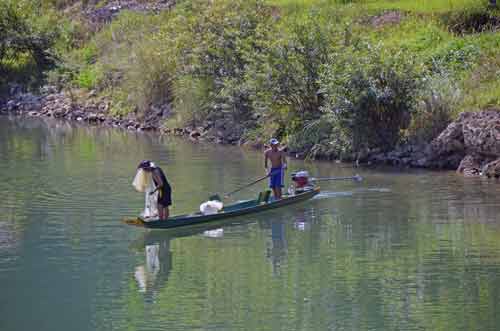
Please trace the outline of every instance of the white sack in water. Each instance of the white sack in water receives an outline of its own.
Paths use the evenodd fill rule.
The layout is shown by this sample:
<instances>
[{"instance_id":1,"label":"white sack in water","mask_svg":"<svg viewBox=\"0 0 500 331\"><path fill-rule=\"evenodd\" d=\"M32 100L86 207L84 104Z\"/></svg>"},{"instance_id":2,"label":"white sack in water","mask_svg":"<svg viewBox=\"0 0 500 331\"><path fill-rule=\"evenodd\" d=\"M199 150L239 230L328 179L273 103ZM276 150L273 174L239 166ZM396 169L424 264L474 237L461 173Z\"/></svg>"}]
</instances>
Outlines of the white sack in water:
<instances>
[{"instance_id":1,"label":"white sack in water","mask_svg":"<svg viewBox=\"0 0 500 331\"><path fill-rule=\"evenodd\" d=\"M208 201L201 204L200 207L200 212L205 215L209 215L218 213L223 207L223 203L221 201L211 200L213 201Z\"/></svg>"},{"instance_id":2,"label":"white sack in water","mask_svg":"<svg viewBox=\"0 0 500 331\"><path fill-rule=\"evenodd\" d=\"M142 169L138 169L133 181L132 184L137 191L140 192L145 192L152 180L151 175Z\"/></svg>"}]
</instances>

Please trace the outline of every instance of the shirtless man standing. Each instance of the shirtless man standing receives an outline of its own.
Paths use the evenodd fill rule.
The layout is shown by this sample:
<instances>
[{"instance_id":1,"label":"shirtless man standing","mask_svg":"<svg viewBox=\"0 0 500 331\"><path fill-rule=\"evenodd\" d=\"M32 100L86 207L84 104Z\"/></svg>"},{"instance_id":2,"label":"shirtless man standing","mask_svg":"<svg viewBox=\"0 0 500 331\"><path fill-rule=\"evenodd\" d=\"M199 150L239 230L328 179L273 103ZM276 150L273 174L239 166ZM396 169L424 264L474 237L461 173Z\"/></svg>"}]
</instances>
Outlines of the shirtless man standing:
<instances>
[{"instance_id":1,"label":"shirtless man standing","mask_svg":"<svg viewBox=\"0 0 500 331\"><path fill-rule=\"evenodd\" d=\"M287 166L287 162L285 152L279 149L279 141L273 137L270 141L271 148L267 149L264 154L265 158L265 169L270 178L269 185L273 192L275 199L281 199L282 195L282 187L284 187L284 173ZM271 163L271 169L268 169L268 159Z\"/></svg>"}]
</instances>

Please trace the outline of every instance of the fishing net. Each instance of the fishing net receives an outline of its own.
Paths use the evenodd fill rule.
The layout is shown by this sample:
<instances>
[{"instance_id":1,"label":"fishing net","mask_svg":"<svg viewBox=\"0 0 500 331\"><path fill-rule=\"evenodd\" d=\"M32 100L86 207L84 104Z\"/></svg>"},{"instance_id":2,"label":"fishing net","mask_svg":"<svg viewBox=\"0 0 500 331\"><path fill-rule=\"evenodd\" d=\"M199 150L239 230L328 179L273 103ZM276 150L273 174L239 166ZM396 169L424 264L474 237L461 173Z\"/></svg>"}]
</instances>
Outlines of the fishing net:
<instances>
[{"instance_id":1,"label":"fishing net","mask_svg":"<svg viewBox=\"0 0 500 331\"><path fill-rule=\"evenodd\" d=\"M138 169L136 174L132 183L133 187L139 192L145 192L145 208L141 215L143 218L147 218L154 217L158 215L157 203L158 195L158 191L153 194L149 194L155 190L155 186L153 182L151 174L147 172L142 169Z\"/></svg>"},{"instance_id":2,"label":"fishing net","mask_svg":"<svg viewBox=\"0 0 500 331\"><path fill-rule=\"evenodd\" d=\"M142 214L140 215L144 218L154 217L158 215L157 200L158 202L158 191L157 191L153 194L149 194L155 190L155 187L153 181L151 180L145 191L145 208Z\"/></svg>"},{"instance_id":3,"label":"fishing net","mask_svg":"<svg viewBox=\"0 0 500 331\"><path fill-rule=\"evenodd\" d=\"M132 183L133 187L139 192L145 192L147 188L152 180L151 175L142 169L138 169Z\"/></svg>"}]
</instances>

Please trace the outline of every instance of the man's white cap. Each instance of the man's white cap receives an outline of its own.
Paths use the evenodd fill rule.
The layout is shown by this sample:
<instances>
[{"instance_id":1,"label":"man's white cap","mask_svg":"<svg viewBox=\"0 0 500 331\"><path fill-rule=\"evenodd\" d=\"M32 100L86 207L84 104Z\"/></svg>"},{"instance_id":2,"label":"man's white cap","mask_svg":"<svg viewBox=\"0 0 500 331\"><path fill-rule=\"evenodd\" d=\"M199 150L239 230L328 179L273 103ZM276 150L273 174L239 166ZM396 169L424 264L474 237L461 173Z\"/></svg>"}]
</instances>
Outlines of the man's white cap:
<instances>
[{"instance_id":1,"label":"man's white cap","mask_svg":"<svg viewBox=\"0 0 500 331\"><path fill-rule=\"evenodd\" d=\"M276 145L280 143L279 142L277 139L273 138L268 142L272 145Z\"/></svg>"}]
</instances>

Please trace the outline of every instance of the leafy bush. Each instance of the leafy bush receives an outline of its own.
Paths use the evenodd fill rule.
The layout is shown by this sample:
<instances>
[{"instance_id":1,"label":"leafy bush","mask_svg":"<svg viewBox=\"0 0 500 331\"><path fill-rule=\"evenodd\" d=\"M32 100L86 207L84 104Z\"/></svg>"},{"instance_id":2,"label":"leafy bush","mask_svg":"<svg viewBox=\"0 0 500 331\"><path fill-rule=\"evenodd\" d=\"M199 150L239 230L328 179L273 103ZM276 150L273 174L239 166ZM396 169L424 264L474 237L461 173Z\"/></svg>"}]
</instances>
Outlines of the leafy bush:
<instances>
[{"instance_id":1,"label":"leafy bush","mask_svg":"<svg viewBox=\"0 0 500 331\"><path fill-rule=\"evenodd\" d=\"M401 55L384 56L382 48L365 45L364 49L342 50L342 52L333 54L322 75L322 80L327 100L323 110L333 117L334 130L340 130L349 141L344 144L352 147L353 151L357 151L363 148L373 148L378 147L388 151L402 141L402 130L408 127L415 108L415 93L418 87L418 75L414 68L414 64L407 58ZM348 56L354 52L355 57Z\"/></svg>"},{"instance_id":2,"label":"leafy bush","mask_svg":"<svg viewBox=\"0 0 500 331\"><path fill-rule=\"evenodd\" d=\"M409 138L411 142L418 143L425 143L429 142L440 134L452 120L457 111L457 108L463 97L460 89L454 81L454 78L447 74L436 75L425 77L423 86L418 93L418 104L415 112L412 117L412 121L409 130Z\"/></svg>"},{"instance_id":3,"label":"leafy bush","mask_svg":"<svg viewBox=\"0 0 500 331\"><path fill-rule=\"evenodd\" d=\"M9 69L17 63L24 63L31 67L30 62L33 62L36 66L38 76L44 70L54 65L54 58L51 49L55 36L55 32L50 32L39 29L31 24L29 18L24 15L19 7L13 2L9 1L0 2L0 72L2 76L8 74Z\"/></svg>"},{"instance_id":4,"label":"leafy bush","mask_svg":"<svg viewBox=\"0 0 500 331\"><path fill-rule=\"evenodd\" d=\"M479 33L487 31L495 31L500 25L500 14L492 7L488 7L485 3L477 6L464 9L465 10L452 11L441 15L440 19L443 24L454 33L461 34Z\"/></svg>"},{"instance_id":5,"label":"leafy bush","mask_svg":"<svg viewBox=\"0 0 500 331\"><path fill-rule=\"evenodd\" d=\"M428 64L433 72L440 73L444 70L454 72L463 72L461 71L472 69L481 53L480 48L474 44L461 39L457 39L449 42L436 49L428 61Z\"/></svg>"},{"instance_id":6,"label":"leafy bush","mask_svg":"<svg viewBox=\"0 0 500 331\"><path fill-rule=\"evenodd\" d=\"M264 121L275 120L283 122L282 133L291 133L303 128L304 122L316 119L321 116L320 109L323 99L320 89L319 80L320 68L326 61L334 43L335 30L333 21L323 23L313 11L295 20L293 19L286 20L273 31L278 37L270 40L265 45L265 49L258 61L254 61L251 73L248 76L248 83L253 86L253 105ZM269 118L270 113L274 114L273 118Z\"/></svg>"},{"instance_id":7,"label":"leafy bush","mask_svg":"<svg viewBox=\"0 0 500 331\"><path fill-rule=\"evenodd\" d=\"M103 74L99 67L88 67L80 71L76 77L75 82L75 84L79 87L90 89L96 88L99 83L102 79Z\"/></svg>"}]
</instances>

